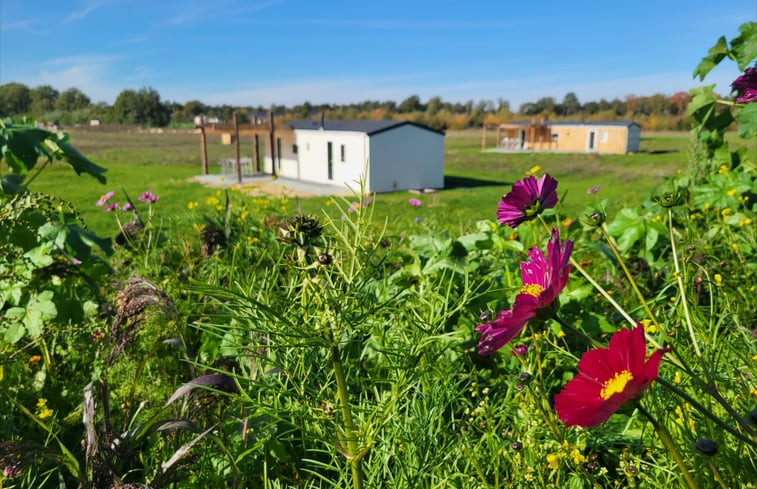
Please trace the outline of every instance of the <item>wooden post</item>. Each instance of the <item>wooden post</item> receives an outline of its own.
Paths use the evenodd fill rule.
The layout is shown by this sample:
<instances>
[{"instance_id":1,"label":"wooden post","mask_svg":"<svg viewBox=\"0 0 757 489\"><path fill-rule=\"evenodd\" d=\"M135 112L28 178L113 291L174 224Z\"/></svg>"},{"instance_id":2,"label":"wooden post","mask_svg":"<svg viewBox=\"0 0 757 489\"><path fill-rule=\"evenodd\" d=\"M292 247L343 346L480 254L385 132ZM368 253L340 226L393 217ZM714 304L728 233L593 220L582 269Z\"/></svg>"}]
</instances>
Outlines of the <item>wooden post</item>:
<instances>
[{"instance_id":1,"label":"wooden post","mask_svg":"<svg viewBox=\"0 0 757 489\"><path fill-rule=\"evenodd\" d=\"M242 175L240 157L239 131L238 122L238 115L236 111L233 114L234 135L235 143L235 168L237 176L238 183L242 184Z\"/></svg>"},{"instance_id":2,"label":"wooden post","mask_svg":"<svg viewBox=\"0 0 757 489\"><path fill-rule=\"evenodd\" d=\"M201 148L202 156L201 154L202 162L202 171L203 175L207 175L209 170L208 169L208 163L207 148L205 128L202 126L200 126L201 136Z\"/></svg>"},{"instance_id":3,"label":"wooden post","mask_svg":"<svg viewBox=\"0 0 757 489\"><path fill-rule=\"evenodd\" d=\"M269 110L269 134L271 155L272 169L272 176L275 177L277 176L276 167L276 148L275 144L274 121L274 117L273 110Z\"/></svg>"},{"instance_id":4,"label":"wooden post","mask_svg":"<svg viewBox=\"0 0 757 489\"><path fill-rule=\"evenodd\" d=\"M500 146L501 142L501 126L502 125L498 124L496 130L496 137L495 146L498 147Z\"/></svg>"},{"instance_id":5,"label":"wooden post","mask_svg":"<svg viewBox=\"0 0 757 489\"><path fill-rule=\"evenodd\" d=\"M483 123L482 128L482 138L481 149L483 152L486 148L486 123Z\"/></svg>"},{"instance_id":6,"label":"wooden post","mask_svg":"<svg viewBox=\"0 0 757 489\"><path fill-rule=\"evenodd\" d=\"M259 136L256 132L253 136L253 160L254 168L257 172L261 171L261 165L259 151Z\"/></svg>"}]
</instances>

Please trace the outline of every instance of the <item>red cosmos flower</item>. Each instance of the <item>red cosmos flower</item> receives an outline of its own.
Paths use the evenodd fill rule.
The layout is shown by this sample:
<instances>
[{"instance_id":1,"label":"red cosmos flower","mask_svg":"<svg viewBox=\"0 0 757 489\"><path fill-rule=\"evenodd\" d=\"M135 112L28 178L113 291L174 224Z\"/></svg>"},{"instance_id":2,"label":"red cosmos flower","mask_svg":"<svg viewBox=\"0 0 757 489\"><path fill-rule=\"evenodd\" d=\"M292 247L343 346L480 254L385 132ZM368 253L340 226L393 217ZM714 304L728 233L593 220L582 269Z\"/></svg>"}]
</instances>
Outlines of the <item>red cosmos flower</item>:
<instances>
[{"instance_id":1,"label":"red cosmos flower","mask_svg":"<svg viewBox=\"0 0 757 489\"><path fill-rule=\"evenodd\" d=\"M556 191L558 182L547 173L537 180L533 175L514 183L510 192L504 195L498 205L497 215L498 221L513 228L517 227L522 222L533 219L545 209L554 207L558 199Z\"/></svg>"},{"instance_id":2,"label":"red cosmos flower","mask_svg":"<svg viewBox=\"0 0 757 489\"><path fill-rule=\"evenodd\" d=\"M657 349L645 362L646 350L643 327L640 323L631 331L623 329L615 333L610 340L609 347L590 350L583 354L578 364L578 373L555 398L555 408L560 419L568 426L592 427L603 423L625 403L638 396L657 378L660 359L669 349Z\"/></svg>"},{"instance_id":3,"label":"red cosmos flower","mask_svg":"<svg viewBox=\"0 0 757 489\"><path fill-rule=\"evenodd\" d=\"M739 92L739 96L735 100L736 103L747 103L757 101L757 67L754 67L745 69L744 73L731 83L732 90L736 90Z\"/></svg>"},{"instance_id":4,"label":"red cosmos flower","mask_svg":"<svg viewBox=\"0 0 757 489\"><path fill-rule=\"evenodd\" d=\"M548 245L548 262L539 247L534 247L529 250L529 258L527 262L521 262L521 270L523 286L514 301L512 309L499 312L498 317L487 323L479 325L476 330L483 335L478 344L478 352L482 355L492 354L509 342L520 332L528 321L534 318L549 318L556 312L558 296L567 283L571 267L568 263L574 242L567 240L561 245L558 230L553 228Z\"/></svg>"}]
</instances>

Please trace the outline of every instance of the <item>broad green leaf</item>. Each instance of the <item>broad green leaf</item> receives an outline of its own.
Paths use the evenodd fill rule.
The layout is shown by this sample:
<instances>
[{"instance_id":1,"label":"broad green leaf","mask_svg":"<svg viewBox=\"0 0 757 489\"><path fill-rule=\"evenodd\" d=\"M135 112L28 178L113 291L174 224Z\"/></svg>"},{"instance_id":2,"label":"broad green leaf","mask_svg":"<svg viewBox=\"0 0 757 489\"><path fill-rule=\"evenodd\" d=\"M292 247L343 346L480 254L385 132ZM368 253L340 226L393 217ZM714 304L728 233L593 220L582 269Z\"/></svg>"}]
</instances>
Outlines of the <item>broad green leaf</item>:
<instances>
[{"instance_id":1,"label":"broad green leaf","mask_svg":"<svg viewBox=\"0 0 757 489\"><path fill-rule=\"evenodd\" d=\"M59 134L57 140L48 140L47 144L55 150L55 156L65 160L70 164L77 174L87 173L95 177L101 183L106 183L106 179L103 174L108 170L92 162L71 145Z\"/></svg>"},{"instance_id":2,"label":"broad green leaf","mask_svg":"<svg viewBox=\"0 0 757 489\"><path fill-rule=\"evenodd\" d=\"M25 178L25 175L11 174L7 174L0 177L0 192L1 192L7 195L13 195L25 192L27 190L22 184Z\"/></svg>"},{"instance_id":3,"label":"broad green leaf","mask_svg":"<svg viewBox=\"0 0 757 489\"><path fill-rule=\"evenodd\" d=\"M22 323L26 310L21 307L12 307L3 312L6 320L10 321L10 323L6 325L3 335L5 341L11 344L14 344L23 338L26 331Z\"/></svg>"},{"instance_id":4,"label":"broad green leaf","mask_svg":"<svg viewBox=\"0 0 757 489\"><path fill-rule=\"evenodd\" d=\"M743 71L757 58L757 22L748 22L739 26L740 34L731 41L731 49L737 61L739 69Z\"/></svg>"},{"instance_id":5,"label":"broad green leaf","mask_svg":"<svg viewBox=\"0 0 757 489\"><path fill-rule=\"evenodd\" d=\"M49 160L52 159L52 153L43 142L52 135L47 131L32 127L26 126L6 125L4 122L0 127L0 142L2 142L2 156L6 161L14 173L23 173L34 168L39 158L43 157Z\"/></svg>"},{"instance_id":6,"label":"broad green leaf","mask_svg":"<svg viewBox=\"0 0 757 489\"><path fill-rule=\"evenodd\" d=\"M749 103L741 109L738 115L738 133L740 137L747 140L751 140L757 136L757 103Z\"/></svg>"},{"instance_id":7,"label":"broad green leaf","mask_svg":"<svg viewBox=\"0 0 757 489\"><path fill-rule=\"evenodd\" d=\"M699 77L701 82L707 74L719 63L723 60L728 53L728 46L725 37L721 36L713 47L709 51L709 56L703 58L700 63L694 71L693 76L694 78Z\"/></svg>"},{"instance_id":8,"label":"broad green leaf","mask_svg":"<svg viewBox=\"0 0 757 489\"><path fill-rule=\"evenodd\" d=\"M618 213L613 222L608 225L607 230L608 234L616 238L618 243L618 247L624 252L630 250L636 242L644 236L646 228L644 220L634 209L624 208Z\"/></svg>"},{"instance_id":9,"label":"broad green leaf","mask_svg":"<svg viewBox=\"0 0 757 489\"><path fill-rule=\"evenodd\" d=\"M28 332L29 336L33 339L40 335L45 322L55 318L57 315L57 309L55 305L52 301L53 295L52 291L46 290L31 298L26 308L26 314L24 320L24 324Z\"/></svg>"},{"instance_id":10,"label":"broad green leaf","mask_svg":"<svg viewBox=\"0 0 757 489\"><path fill-rule=\"evenodd\" d=\"M705 121L705 115L712 111L716 102L714 91L715 85L709 85L705 86L697 87L690 90L691 100L687 106L687 114L694 116L700 121Z\"/></svg>"}]
</instances>

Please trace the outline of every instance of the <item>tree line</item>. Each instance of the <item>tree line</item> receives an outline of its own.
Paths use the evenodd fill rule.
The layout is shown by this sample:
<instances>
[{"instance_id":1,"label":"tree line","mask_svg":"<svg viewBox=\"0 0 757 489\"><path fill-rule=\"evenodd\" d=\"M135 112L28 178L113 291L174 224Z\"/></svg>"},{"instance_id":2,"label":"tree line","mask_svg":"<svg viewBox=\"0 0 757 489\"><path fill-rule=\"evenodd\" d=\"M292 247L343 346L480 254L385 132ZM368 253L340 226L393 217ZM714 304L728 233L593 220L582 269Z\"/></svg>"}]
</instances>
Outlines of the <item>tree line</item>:
<instances>
[{"instance_id":1,"label":"tree line","mask_svg":"<svg viewBox=\"0 0 757 489\"><path fill-rule=\"evenodd\" d=\"M94 119L102 123L139 125L156 127L177 126L192 126L196 116L209 116L228 121L232 119L233 112L237 112L241 122L264 118L271 109L279 120L316 117L323 113L327 119L403 119L423 124L439 130L479 127L483 124L522 119L577 120L633 120L650 130L687 130L691 121L685 110L691 98L687 92L678 92L672 95L656 94L649 96L628 95L621 99L580 102L575 93L567 93L560 102L551 96L523 103L515 111L505 99L458 102L445 101L440 97L432 97L424 102L416 95L411 95L399 103L392 101L366 101L342 105L305 103L289 107L276 105L272 107L255 106L237 107L228 105L212 106L195 99L182 103L161 100L159 93L152 87L123 90L111 106L103 102L93 103L87 95L77 88L70 88L61 92L46 84L32 88L20 83L13 82L0 85L0 117L32 116L39 121L66 125L75 124L87 124Z\"/></svg>"}]
</instances>

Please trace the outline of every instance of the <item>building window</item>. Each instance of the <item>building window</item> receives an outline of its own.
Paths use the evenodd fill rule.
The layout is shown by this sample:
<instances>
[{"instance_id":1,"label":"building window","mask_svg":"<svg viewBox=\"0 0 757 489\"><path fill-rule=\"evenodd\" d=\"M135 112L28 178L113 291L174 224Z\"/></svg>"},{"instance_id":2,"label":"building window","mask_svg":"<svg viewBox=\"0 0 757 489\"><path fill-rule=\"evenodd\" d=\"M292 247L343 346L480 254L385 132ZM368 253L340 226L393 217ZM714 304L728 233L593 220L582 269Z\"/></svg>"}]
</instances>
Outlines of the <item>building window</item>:
<instances>
[{"instance_id":1,"label":"building window","mask_svg":"<svg viewBox=\"0 0 757 489\"><path fill-rule=\"evenodd\" d=\"M340 151L341 161L341 162L345 162L345 145L341 145Z\"/></svg>"},{"instance_id":2,"label":"building window","mask_svg":"<svg viewBox=\"0 0 757 489\"><path fill-rule=\"evenodd\" d=\"M292 149L293 154L298 154L298 146L297 144L293 144Z\"/></svg>"},{"instance_id":3,"label":"building window","mask_svg":"<svg viewBox=\"0 0 757 489\"><path fill-rule=\"evenodd\" d=\"M608 141L608 131L602 131L600 137L600 142L605 143Z\"/></svg>"}]
</instances>

